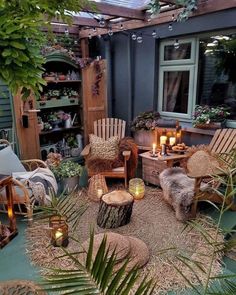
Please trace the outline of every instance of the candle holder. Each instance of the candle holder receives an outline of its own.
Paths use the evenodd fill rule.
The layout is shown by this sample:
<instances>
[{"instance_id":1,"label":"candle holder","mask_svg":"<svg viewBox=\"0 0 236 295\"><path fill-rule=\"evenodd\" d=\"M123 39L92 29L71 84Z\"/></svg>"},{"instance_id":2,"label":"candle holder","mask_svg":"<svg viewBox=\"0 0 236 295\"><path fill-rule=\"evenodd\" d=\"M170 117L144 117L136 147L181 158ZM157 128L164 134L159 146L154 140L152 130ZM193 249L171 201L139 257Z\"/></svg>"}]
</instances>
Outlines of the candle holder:
<instances>
[{"instance_id":1,"label":"candle holder","mask_svg":"<svg viewBox=\"0 0 236 295\"><path fill-rule=\"evenodd\" d=\"M104 194L108 193L108 188L106 184L106 181L104 176L100 174L96 174L90 178L88 191L88 195L90 199L90 200L94 201L99 202L101 198Z\"/></svg>"},{"instance_id":2,"label":"candle holder","mask_svg":"<svg viewBox=\"0 0 236 295\"><path fill-rule=\"evenodd\" d=\"M66 222L66 218L62 216L58 216L57 215L50 217L49 224L51 231L51 244L55 247L67 247L69 242L68 235L68 226Z\"/></svg>"},{"instance_id":3,"label":"candle holder","mask_svg":"<svg viewBox=\"0 0 236 295\"><path fill-rule=\"evenodd\" d=\"M134 197L134 199L138 200L143 198L145 193L145 185L143 180L139 178L134 178L129 181L129 190L130 194Z\"/></svg>"},{"instance_id":4,"label":"candle holder","mask_svg":"<svg viewBox=\"0 0 236 295\"><path fill-rule=\"evenodd\" d=\"M161 150L160 155L163 156L168 156L167 149L167 145L166 144L162 144L161 146Z\"/></svg>"}]
</instances>

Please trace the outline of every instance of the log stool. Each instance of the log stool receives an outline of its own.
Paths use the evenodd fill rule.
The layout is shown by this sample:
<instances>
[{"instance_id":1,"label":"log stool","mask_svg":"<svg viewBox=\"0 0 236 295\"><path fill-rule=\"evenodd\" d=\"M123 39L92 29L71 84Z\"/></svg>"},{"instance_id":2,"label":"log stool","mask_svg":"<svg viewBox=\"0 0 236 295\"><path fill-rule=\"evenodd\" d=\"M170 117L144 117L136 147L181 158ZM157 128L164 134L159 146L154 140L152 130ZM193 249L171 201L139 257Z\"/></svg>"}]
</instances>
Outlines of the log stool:
<instances>
[{"instance_id":1,"label":"log stool","mask_svg":"<svg viewBox=\"0 0 236 295\"><path fill-rule=\"evenodd\" d=\"M132 195L127 192L123 190L116 190L104 195L101 199L99 209L97 220L98 227L99 226L103 228L115 228L128 224L130 221L132 210L134 200Z\"/></svg>"}]
</instances>

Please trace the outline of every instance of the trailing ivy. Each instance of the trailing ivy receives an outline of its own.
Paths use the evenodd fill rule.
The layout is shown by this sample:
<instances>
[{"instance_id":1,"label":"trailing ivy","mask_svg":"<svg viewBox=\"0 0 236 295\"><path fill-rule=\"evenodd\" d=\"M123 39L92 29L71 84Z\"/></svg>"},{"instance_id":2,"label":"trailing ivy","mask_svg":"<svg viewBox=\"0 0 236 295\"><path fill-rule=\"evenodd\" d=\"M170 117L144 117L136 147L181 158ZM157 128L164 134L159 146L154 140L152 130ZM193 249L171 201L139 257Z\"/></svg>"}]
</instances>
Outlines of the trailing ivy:
<instances>
[{"instance_id":1,"label":"trailing ivy","mask_svg":"<svg viewBox=\"0 0 236 295\"><path fill-rule=\"evenodd\" d=\"M45 44L46 40L41 28L47 26L50 31L50 19L59 17L69 24L72 19L72 14L68 11L79 12L82 7L88 5L88 0L32 0L0 0L0 79L6 82L10 90L14 95L21 89L23 99L27 98L32 90L36 96L42 89L42 85L46 84L42 78L44 59L40 52L41 47Z\"/></svg>"},{"instance_id":2,"label":"trailing ivy","mask_svg":"<svg viewBox=\"0 0 236 295\"><path fill-rule=\"evenodd\" d=\"M179 6L183 7L183 10L178 14L177 18L177 21L186 21L191 13L195 10L197 9L197 0L175 0L175 3L178 8ZM160 11L160 1L158 0L151 0L149 4L149 11L150 11L152 15L157 15Z\"/></svg>"}]
</instances>

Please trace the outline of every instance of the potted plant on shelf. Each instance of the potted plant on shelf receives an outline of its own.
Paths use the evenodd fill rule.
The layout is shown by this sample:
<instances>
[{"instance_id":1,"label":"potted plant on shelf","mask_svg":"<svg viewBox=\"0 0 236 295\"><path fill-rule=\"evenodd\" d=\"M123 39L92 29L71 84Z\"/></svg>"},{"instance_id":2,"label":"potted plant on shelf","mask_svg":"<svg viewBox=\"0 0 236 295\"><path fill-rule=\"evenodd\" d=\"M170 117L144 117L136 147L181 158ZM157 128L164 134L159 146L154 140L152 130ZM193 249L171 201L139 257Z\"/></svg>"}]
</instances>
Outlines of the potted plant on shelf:
<instances>
[{"instance_id":1,"label":"potted plant on shelf","mask_svg":"<svg viewBox=\"0 0 236 295\"><path fill-rule=\"evenodd\" d=\"M158 121L160 117L159 113L155 111L148 111L140 113L138 116L137 115L131 123L131 129L134 133L134 137L136 144L143 146L145 146L150 147L155 140L155 129L158 125Z\"/></svg>"},{"instance_id":2,"label":"potted plant on shelf","mask_svg":"<svg viewBox=\"0 0 236 295\"><path fill-rule=\"evenodd\" d=\"M224 127L226 119L230 114L229 109L228 107L223 106L219 106L213 107L206 105L203 106L197 105L194 112L193 117L193 126L197 128L210 129L216 129Z\"/></svg>"},{"instance_id":3,"label":"potted plant on shelf","mask_svg":"<svg viewBox=\"0 0 236 295\"><path fill-rule=\"evenodd\" d=\"M55 165L49 165L50 168L59 182L61 186L62 190L65 190L68 194L72 191L77 187L79 183L79 179L82 173L82 169L83 169L81 165L75 162L68 160L66 161L60 161Z\"/></svg>"}]
</instances>

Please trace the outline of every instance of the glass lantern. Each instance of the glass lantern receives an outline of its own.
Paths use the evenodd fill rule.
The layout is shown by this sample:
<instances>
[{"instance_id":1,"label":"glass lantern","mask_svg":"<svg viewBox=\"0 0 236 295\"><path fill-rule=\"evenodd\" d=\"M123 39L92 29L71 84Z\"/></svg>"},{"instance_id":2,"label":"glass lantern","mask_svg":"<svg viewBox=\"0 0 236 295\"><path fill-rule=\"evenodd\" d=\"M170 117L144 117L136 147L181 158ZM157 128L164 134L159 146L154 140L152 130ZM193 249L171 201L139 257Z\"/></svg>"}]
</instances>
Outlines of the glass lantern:
<instances>
[{"instance_id":1,"label":"glass lantern","mask_svg":"<svg viewBox=\"0 0 236 295\"><path fill-rule=\"evenodd\" d=\"M69 242L68 237L68 226L66 222L66 218L61 216L52 216L50 219L49 224L51 231L51 244L55 247L67 247Z\"/></svg>"},{"instance_id":2,"label":"glass lantern","mask_svg":"<svg viewBox=\"0 0 236 295\"><path fill-rule=\"evenodd\" d=\"M129 193L133 195L134 199L138 200L143 198L145 193L145 185L143 180L139 178L134 178L129 181Z\"/></svg>"}]
</instances>

